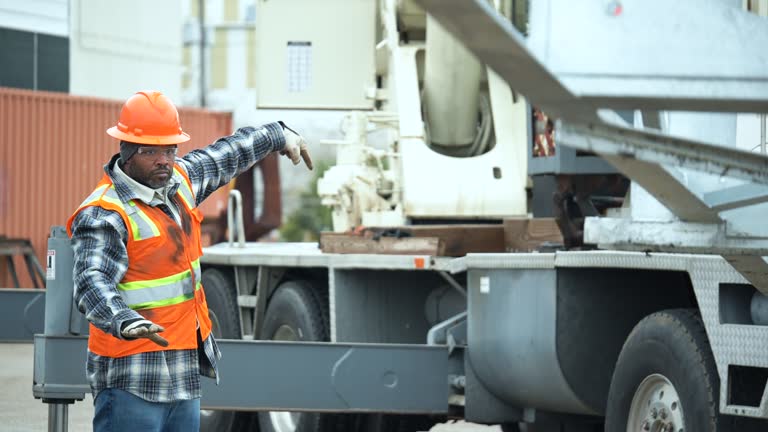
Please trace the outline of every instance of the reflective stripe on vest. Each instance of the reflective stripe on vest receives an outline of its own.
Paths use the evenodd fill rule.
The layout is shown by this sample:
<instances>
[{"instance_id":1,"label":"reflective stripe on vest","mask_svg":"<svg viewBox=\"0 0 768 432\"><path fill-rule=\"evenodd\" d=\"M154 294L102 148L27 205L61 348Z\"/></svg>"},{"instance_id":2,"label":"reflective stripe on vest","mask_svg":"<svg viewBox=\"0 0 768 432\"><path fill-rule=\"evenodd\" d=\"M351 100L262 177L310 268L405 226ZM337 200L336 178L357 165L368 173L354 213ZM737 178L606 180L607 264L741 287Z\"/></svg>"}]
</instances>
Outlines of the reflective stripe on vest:
<instances>
[{"instance_id":1,"label":"reflective stripe on vest","mask_svg":"<svg viewBox=\"0 0 768 432\"><path fill-rule=\"evenodd\" d=\"M128 203L131 209L125 209L132 227L134 241L135 240L141 240L153 237L159 236L160 234L159 230L155 224L141 209L136 206L135 202L132 200Z\"/></svg>"},{"instance_id":2,"label":"reflective stripe on vest","mask_svg":"<svg viewBox=\"0 0 768 432\"><path fill-rule=\"evenodd\" d=\"M147 309L178 304L193 299L195 291L200 289L201 281L200 262L198 258L192 264L194 275L189 269L174 275L152 280L119 283L118 287L125 302L132 309Z\"/></svg>"},{"instance_id":3,"label":"reflective stripe on vest","mask_svg":"<svg viewBox=\"0 0 768 432\"><path fill-rule=\"evenodd\" d=\"M109 185L101 185L94 190L81 204L78 208L82 208L98 200Z\"/></svg>"},{"instance_id":4,"label":"reflective stripe on vest","mask_svg":"<svg viewBox=\"0 0 768 432\"><path fill-rule=\"evenodd\" d=\"M195 207L194 195L189 185L177 168L174 168L174 176L176 176L180 184L178 190L178 194L187 207L187 209L191 209Z\"/></svg>"},{"instance_id":5,"label":"reflective stripe on vest","mask_svg":"<svg viewBox=\"0 0 768 432\"><path fill-rule=\"evenodd\" d=\"M129 201L127 208L118 195L113 184L102 196L102 193L108 185L102 185L95 190L84 202L81 206L82 207L96 200L101 199L122 209L127 216L133 236L133 240L142 240L159 236L160 232L154 222L137 206L133 200Z\"/></svg>"}]
</instances>

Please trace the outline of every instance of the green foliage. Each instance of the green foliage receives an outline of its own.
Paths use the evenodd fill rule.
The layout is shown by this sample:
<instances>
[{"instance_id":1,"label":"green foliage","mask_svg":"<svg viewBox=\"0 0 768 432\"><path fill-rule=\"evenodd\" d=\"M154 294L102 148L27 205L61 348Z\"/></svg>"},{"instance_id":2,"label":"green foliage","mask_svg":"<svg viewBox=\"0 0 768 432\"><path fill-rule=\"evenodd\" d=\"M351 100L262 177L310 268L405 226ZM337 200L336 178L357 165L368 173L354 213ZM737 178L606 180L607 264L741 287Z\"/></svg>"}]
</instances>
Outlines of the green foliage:
<instances>
[{"instance_id":1,"label":"green foliage","mask_svg":"<svg viewBox=\"0 0 768 432\"><path fill-rule=\"evenodd\" d=\"M279 229L281 240L286 241L317 241L321 231L326 231L332 229L331 209L325 206L321 205L320 199L317 193L317 184L319 179L330 166L328 162L320 161L315 164L314 172L314 176L307 189L301 192L299 199L299 207L287 217L286 221Z\"/></svg>"}]
</instances>

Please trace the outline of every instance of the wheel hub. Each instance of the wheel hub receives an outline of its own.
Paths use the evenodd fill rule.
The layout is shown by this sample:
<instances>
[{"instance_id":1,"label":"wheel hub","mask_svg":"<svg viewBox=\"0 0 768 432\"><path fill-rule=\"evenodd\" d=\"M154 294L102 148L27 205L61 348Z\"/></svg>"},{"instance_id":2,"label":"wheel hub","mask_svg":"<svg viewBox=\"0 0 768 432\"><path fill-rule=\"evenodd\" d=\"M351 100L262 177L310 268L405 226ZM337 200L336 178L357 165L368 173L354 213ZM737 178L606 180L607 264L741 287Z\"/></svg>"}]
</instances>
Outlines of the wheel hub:
<instances>
[{"instance_id":1,"label":"wheel hub","mask_svg":"<svg viewBox=\"0 0 768 432\"><path fill-rule=\"evenodd\" d=\"M638 387L631 403L627 426L627 432L684 432L684 415L678 394L675 388L667 378L660 374L652 374L644 379Z\"/></svg>"}]
</instances>

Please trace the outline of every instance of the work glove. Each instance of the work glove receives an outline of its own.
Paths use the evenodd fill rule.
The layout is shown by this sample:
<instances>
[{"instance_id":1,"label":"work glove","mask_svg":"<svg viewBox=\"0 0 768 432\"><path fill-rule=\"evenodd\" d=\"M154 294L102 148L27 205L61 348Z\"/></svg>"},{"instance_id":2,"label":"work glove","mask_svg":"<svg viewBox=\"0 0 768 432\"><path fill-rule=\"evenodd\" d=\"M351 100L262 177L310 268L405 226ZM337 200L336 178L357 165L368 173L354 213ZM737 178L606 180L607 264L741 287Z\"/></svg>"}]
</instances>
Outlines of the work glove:
<instances>
[{"instance_id":1,"label":"work glove","mask_svg":"<svg viewBox=\"0 0 768 432\"><path fill-rule=\"evenodd\" d=\"M121 331L122 336L127 339L147 338L158 345L165 347L169 346L169 342L158 334L160 332L164 332L164 328L148 320L142 319L127 324Z\"/></svg>"},{"instance_id":2,"label":"work glove","mask_svg":"<svg viewBox=\"0 0 768 432\"><path fill-rule=\"evenodd\" d=\"M286 155L290 158L294 165L298 165L302 159L309 169L313 170L313 165L307 146L306 142L302 136L291 129L282 122L279 122L283 128L285 139L285 145L284 149L280 151L280 155Z\"/></svg>"}]
</instances>

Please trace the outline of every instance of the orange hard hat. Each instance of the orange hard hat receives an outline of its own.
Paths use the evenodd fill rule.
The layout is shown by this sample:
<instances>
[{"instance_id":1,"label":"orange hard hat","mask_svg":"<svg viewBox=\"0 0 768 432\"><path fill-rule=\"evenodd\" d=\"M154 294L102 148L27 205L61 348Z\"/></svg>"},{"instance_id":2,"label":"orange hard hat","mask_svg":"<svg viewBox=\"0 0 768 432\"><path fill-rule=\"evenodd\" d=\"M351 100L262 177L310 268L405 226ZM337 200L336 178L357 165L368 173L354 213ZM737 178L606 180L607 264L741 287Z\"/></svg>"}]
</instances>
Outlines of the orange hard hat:
<instances>
[{"instance_id":1,"label":"orange hard hat","mask_svg":"<svg viewBox=\"0 0 768 432\"><path fill-rule=\"evenodd\" d=\"M112 137L128 142L152 145L171 145L185 142L190 139L189 135L181 130L178 113L175 106L168 97L157 91L140 91L128 99L123 106L118 123L106 131Z\"/></svg>"}]
</instances>

